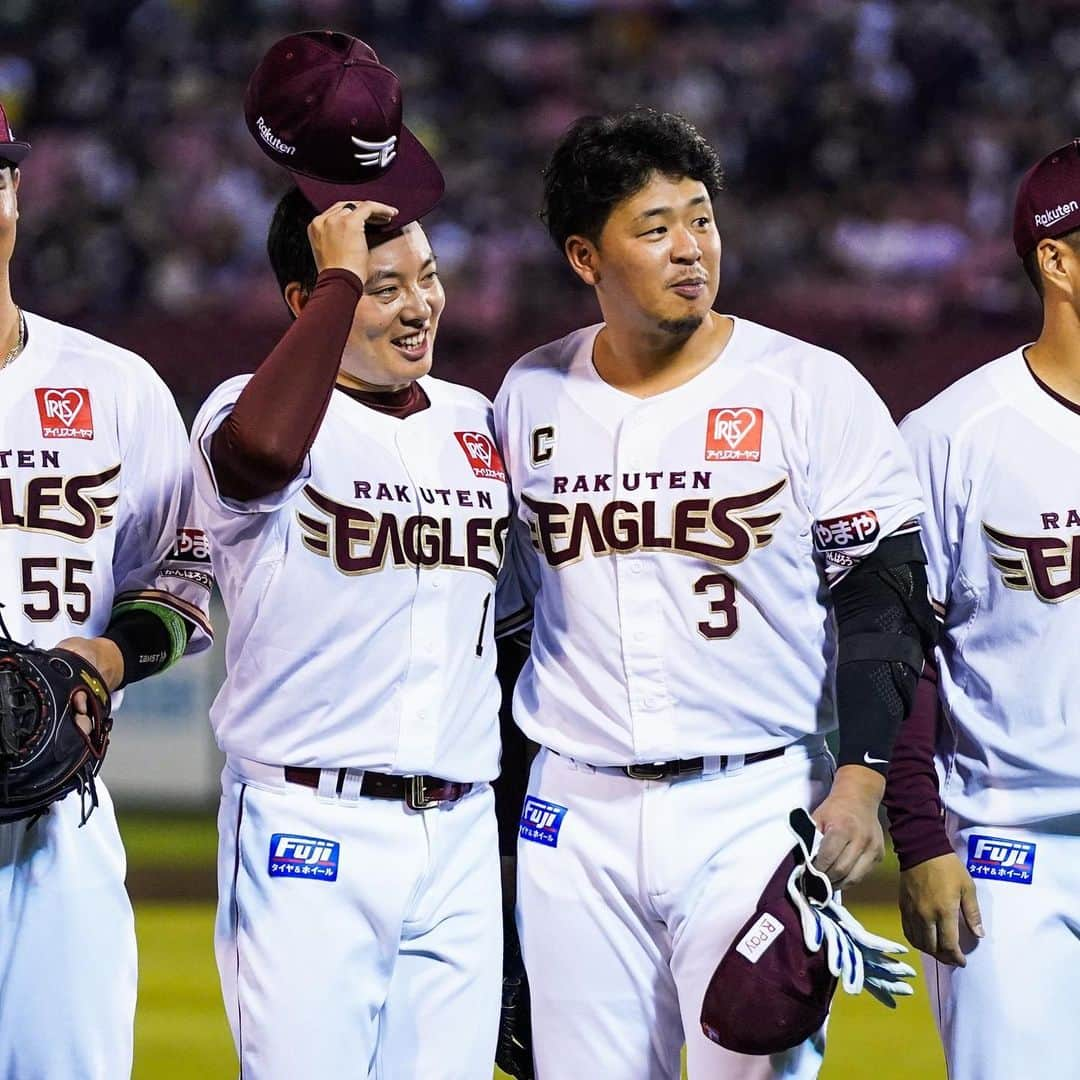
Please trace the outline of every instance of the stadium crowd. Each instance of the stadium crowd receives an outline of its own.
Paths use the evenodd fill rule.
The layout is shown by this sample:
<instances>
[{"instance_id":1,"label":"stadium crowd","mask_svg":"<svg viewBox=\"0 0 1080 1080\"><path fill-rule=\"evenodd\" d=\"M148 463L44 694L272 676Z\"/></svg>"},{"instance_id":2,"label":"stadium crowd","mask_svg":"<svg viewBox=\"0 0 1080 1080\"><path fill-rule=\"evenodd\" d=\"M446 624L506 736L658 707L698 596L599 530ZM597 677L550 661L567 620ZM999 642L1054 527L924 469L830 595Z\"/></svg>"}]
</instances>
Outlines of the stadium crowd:
<instances>
[{"instance_id":1,"label":"stadium crowd","mask_svg":"<svg viewBox=\"0 0 1080 1080\"><path fill-rule=\"evenodd\" d=\"M243 124L241 101L246 78L271 40L297 29L333 26L367 38L403 79L407 120L444 166L449 194L428 223L449 294L442 355L488 388L519 351L587 317L589 299L566 272L536 218L542 164L557 135L579 114L646 103L687 114L723 152L728 188L717 208L724 242L724 303L841 345L856 331L863 342L925 341L958 326L1030 324L1035 302L1011 250L1009 213L1020 167L1080 130L1080 26L1066 19L1067 0L1020 5L1000 0L254 0L86 0L72 7L53 0L7 0L0 8L0 93L16 130L35 144L25 169L19 228L35 258L17 263L16 293L34 309L120 339L143 340L132 326L212 324L218 342L224 325L281 327L285 314L263 254L267 221L285 180L256 150ZM221 358L198 357L181 393L200 394L218 378ZM234 368L258 361L240 347Z\"/></svg>"}]
</instances>

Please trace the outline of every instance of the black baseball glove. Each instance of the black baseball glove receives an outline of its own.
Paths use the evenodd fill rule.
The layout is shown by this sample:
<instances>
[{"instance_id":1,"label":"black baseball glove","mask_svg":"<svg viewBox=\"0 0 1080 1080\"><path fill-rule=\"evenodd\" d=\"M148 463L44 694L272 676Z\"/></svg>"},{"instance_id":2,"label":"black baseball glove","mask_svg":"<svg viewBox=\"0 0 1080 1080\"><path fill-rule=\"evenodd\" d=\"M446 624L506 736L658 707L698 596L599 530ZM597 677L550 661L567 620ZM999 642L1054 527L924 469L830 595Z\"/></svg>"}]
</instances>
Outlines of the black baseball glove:
<instances>
[{"instance_id":1,"label":"black baseball glove","mask_svg":"<svg viewBox=\"0 0 1080 1080\"><path fill-rule=\"evenodd\" d=\"M534 1080L529 989L517 934L511 913L504 921L504 962L502 1003L496 1052L496 1066L515 1080Z\"/></svg>"},{"instance_id":2,"label":"black baseball glove","mask_svg":"<svg viewBox=\"0 0 1080 1080\"><path fill-rule=\"evenodd\" d=\"M42 650L0 635L0 823L40 816L54 803L74 791L82 798L82 825L98 803L95 779L105 754L112 725L110 694L100 673L82 657L65 649ZM80 691L85 692L87 732L76 723L73 697Z\"/></svg>"}]
</instances>

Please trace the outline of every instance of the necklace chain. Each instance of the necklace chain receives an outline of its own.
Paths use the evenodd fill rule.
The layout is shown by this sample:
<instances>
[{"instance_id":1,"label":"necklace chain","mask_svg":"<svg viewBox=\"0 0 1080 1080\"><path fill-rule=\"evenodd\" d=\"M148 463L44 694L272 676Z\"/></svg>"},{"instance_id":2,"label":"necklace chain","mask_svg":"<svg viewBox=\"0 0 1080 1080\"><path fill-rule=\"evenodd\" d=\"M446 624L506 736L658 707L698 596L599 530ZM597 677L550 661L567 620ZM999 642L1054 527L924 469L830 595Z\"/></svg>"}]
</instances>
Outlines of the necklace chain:
<instances>
[{"instance_id":1,"label":"necklace chain","mask_svg":"<svg viewBox=\"0 0 1080 1080\"><path fill-rule=\"evenodd\" d=\"M8 366L17 358L24 348L25 342L25 324L21 310L16 307L16 312L18 324L18 337L15 346L8 351L0 362L0 372Z\"/></svg>"}]
</instances>

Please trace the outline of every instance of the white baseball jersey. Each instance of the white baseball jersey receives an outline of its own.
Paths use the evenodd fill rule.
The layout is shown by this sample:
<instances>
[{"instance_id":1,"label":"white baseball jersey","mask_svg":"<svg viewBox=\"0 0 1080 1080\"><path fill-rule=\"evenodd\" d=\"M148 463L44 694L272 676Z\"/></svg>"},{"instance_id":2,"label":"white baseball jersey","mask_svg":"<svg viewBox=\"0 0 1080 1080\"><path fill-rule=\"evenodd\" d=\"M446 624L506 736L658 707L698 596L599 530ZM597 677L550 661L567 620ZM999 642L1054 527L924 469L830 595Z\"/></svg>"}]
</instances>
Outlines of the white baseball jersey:
<instances>
[{"instance_id":1,"label":"white baseball jersey","mask_svg":"<svg viewBox=\"0 0 1080 1080\"><path fill-rule=\"evenodd\" d=\"M232 408L248 376L225 382L208 398L194 424L193 445L200 518L211 537L214 566L230 618L226 647L227 678L210 712L218 742L226 753L274 765L363 768L406 775L428 773L464 783L493 779L499 770L493 597L509 524L506 476L492 436L490 403L475 391L430 377L420 380L431 407L402 419L380 414L336 390L304 467L289 485L265 499L239 503L218 496L208 456L211 436Z\"/></svg>"},{"instance_id":2,"label":"white baseball jersey","mask_svg":"<svg viewBox=\"0 0 1080 1080\"><path fill-rule=\"evenodd\" d=\"M940 685L951 727L939 747L943 802L964 821L1019 826L1080 813L1080 686L1076 678L1076 645L1080 628L1080 415L1039 387L1018 349L960 380L903 421L902 432L911 449L929 507L923 527L932 597L944 608L945 630L939 653Z\"/></svg>"},{"instance_id":3,"label":"white baseball jersey","mask_svg":"<svg viewBox=\"0 0 1080 1080\"><path fill-rule=\"evenodd\" d=\"M178 611L195 626L188 651L199 651L210 643L205 615L212 581L203 538L186 522L191 489L186 433L171 394L151 368L135 355L74 329L26 312L28 342L22 354L0 374L0 565L7 567L0 593L3 617L12 636L48 648L69 635L92 637L104 632L115 604L135 600L152 600Z\"/></svg>"},{"instance_id":4,"label":"white baseball jersey","mask_svg":"<svg viewBox=\"0 0 1080 1080\"><path fill-rule=\"evenodd\" d=\"M721 356L702 373L674 389L642 400L604 383L591 362L597 326L578 331L523 358L509 372L496 402L496 425L515 496L522 541L512 544L522 583L535 594L532 654L515 690L515 717L530 739L598 766L764 750L835 727L830 660L834 650L827 581L876 547L879 539L904 527L922 510L918 486L905 447L882 402L842 357L739 318Z\"/></svg>"},{"instance_id":5,"label":"white baseball jersey","mask_svg":"<svg viewBox=\"0 0 1080 1080\"><path fill-rule=\"evenodd\" d=\"M27 313L26 349L0 375L0 550L2 614L12 637L50 647L67 636L100 636L117 604L149 600L177 611L194 626L187 650L196 651L210 644L205 614L212 579L203 537L184 523L191 490L188 447L183 422L165 385L139 357L73 329ZM98 805L83 827L81 797L72 793L38 820L0 824L0 961L4 990L0 998L0 1072L7 1076L121 1077L130 1075L136 991L136 943L131 905L124 888L124 854L108 790L98 777ZM60 1022L45 1033L38 1004L45 994Z\"/></svg>"}]
</instances>

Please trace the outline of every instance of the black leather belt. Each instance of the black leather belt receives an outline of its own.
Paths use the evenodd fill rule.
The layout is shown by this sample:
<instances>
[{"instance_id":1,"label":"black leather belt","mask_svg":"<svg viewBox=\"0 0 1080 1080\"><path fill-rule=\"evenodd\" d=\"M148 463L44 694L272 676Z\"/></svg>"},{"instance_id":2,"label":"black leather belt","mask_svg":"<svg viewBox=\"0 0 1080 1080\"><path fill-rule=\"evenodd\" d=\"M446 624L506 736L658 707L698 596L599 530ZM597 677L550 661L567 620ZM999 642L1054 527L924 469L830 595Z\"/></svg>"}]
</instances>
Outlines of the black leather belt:
<instances>
[{"instance_id":1,"label":"black leather belt","mask_svg":"<svg viewBox=\"0 0 1080 1080\"><path fill-rule=\"evenodd\" d=\"M403 800L412 810L425 810L443 803L453 803L459 800L473 788L472 783L459 783L427 775L407 776L384 774L364 770L359 792L361 796L386 799ZM321 769L313 767L287 767L283 769L285 781L317 789L320 783ZM342 767L337 774L336 793L341 794L348 770Z\"/></svg>"},{"instance_id":2,"label":"black leather belt","mask_svg":"<svg viewBox=\"0 0 1080 1080\"><path fill-rule=\"evenodd\" d=\"M641 763L625 766L621 769L628 777L641 780L661 780L702 773L705 765L705 757L649 763ZM756 752L746 755L743 760L744 765L749 765L781 756L785 753L787 746L782 746L771 750ZM719 759L720 770L726 768L730 759L729 755L722 755Z\"/></svg>"}]
</instances>

